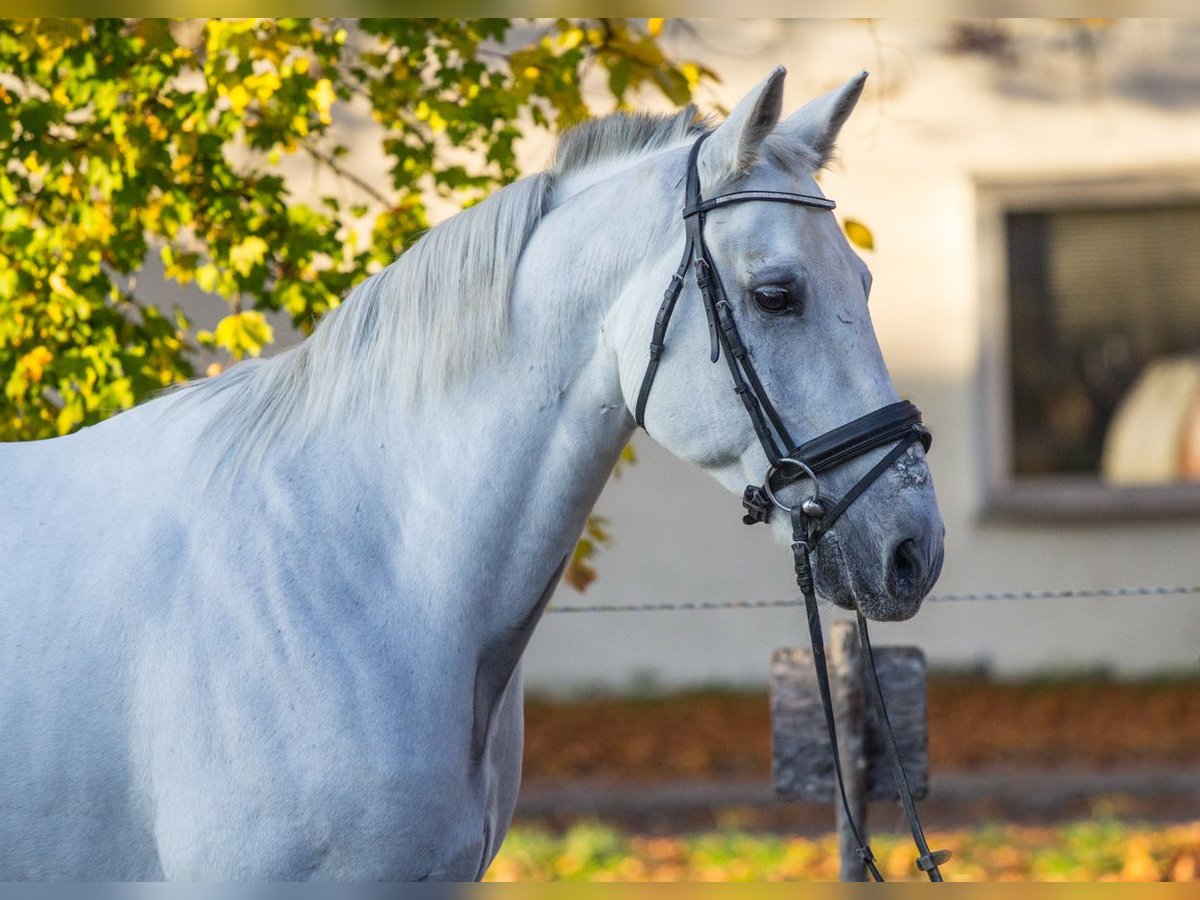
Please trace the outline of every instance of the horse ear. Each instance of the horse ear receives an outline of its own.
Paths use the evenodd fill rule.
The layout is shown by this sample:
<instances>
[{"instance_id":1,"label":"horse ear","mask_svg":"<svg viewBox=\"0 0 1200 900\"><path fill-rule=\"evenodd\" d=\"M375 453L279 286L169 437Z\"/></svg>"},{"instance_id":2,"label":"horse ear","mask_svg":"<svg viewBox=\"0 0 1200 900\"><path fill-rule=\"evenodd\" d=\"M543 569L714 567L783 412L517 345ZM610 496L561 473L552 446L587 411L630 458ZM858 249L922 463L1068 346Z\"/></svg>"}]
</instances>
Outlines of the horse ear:
<instances>
[{"instance_id":1,"label":"horse ear","mask_svg":"<svg viewBox=\"0 0 1200 900\"><path fill-rule=\"evenodd\" d=\"M748 92L734 108L724 122L714 130L701 147L698 163L703 193L709 194L729 180L747 172L757 160L760 146L778 123L781 112L783 87L786 70L780 65L769 76Z\"/></svg>"},{"instance_id":2,"label":"horse ear","mask_svg":"<svg viewBox=\"0 0 1200 900\"><path fill-rule=\"evenodd\" d=\"M780 126L780 130L803 145L822 167L832 154L838 133L858 102L868 75L867 71L862 71L840 87L809 102L794 113Z\"/></svg>"}]
</instances>

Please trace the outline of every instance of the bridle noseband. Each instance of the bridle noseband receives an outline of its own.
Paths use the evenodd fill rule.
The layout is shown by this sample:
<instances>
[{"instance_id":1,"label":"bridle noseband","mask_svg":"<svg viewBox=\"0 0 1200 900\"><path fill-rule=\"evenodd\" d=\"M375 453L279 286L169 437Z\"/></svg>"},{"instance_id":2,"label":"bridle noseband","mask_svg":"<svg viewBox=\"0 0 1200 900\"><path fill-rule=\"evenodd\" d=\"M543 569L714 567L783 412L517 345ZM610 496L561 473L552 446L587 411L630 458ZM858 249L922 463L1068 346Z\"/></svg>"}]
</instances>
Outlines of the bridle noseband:
<instances>
[{"instance_id":1,"label":"bridle noseband","mask_svg":"<svg viewBox=\"0 0 1200 900\"><path fill-rule=\"evenodd\" d=\"M832 211L836 204L827 198L805 194L758 190L732 192L705 200L701 196L697 159L706 134L694 142L688 157L683 215L686 233L683 257L664 294L653 329L648 365L636 400L635 420L644 429L647 402L665 344L666 331L689 270L693 270L707 317L711 361L715 363L723 353L736 391L745 408L769 463L762 485L746 487L742 500L745 524L767 521L775 508L789 515L793 534L792 546L797 582L804 596L819 690L822 698L838 787L846 818L858 844L858 853L876 882L883 879L851 813L842 775L822 631L812 571L811 553L853 501L917 442L928 452L932 439L916 406L906 400L887 405L802 444L796 444L766 392L741 339L718 272L704 238L705 215L713 209L736 203L754 201L781 202ZM858 629L876 713L883 730L898 793L920 855L916 864L933 881L943 881L939 867L949 858L949 851L929 851L915 808L880 690L865 617L857 613ZM889 443L895 445L836 503L822 497L817 476ZM775 495L779 489L803 478L811 483L811 496L794 506L784 505Z\"/></svg>"}]
</instances>

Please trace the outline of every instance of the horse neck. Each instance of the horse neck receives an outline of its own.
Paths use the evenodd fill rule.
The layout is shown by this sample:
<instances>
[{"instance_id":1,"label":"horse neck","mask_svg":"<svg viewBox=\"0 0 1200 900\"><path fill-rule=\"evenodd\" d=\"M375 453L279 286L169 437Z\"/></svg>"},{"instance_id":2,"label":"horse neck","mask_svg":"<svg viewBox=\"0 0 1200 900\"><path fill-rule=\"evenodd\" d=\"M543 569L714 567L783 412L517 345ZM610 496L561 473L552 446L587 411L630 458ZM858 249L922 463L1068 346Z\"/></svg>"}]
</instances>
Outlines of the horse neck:
<instances>
[{"instance_id":1,"label":"horse neck","mask_svg":"<svg viewBox=\"0 0 1200 900\"><path fill-rule=\"evenodd\" d=\"M529 243L515 282L507 352L498 364L486 366L414 415L390 426L398 458L387 465L396 476L395 507L402 510L404 554L422 565L421 581L447 591L449 603L484 604L491 622L524 621L572 548L633 426L621 392L616 353L603 325L617 297L641 277L630 263L630 245L645 255L654 244L649 223L624 211L608 191L593 191L550 212ZM645 239L631 244L627 238L645 230ZM619 197L629 186L611 185ZM651 302L657 292L643 285Z\"/></svg>"}]
</instances>

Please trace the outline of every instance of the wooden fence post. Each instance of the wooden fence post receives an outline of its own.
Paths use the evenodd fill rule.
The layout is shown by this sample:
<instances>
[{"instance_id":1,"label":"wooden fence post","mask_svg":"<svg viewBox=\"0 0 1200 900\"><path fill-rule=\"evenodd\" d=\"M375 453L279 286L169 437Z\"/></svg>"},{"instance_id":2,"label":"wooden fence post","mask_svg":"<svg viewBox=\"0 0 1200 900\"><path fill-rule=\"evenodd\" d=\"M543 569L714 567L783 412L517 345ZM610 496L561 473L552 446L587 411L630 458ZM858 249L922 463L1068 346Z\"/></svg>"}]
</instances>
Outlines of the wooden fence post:
<instances>
[{"instance_id":1,"label":"wooden fence post","mask_svg":"<svg viewBox=\"0 0 1200 900\"><path fill-rule=\"evenodd\" d=\"M814 673L812 654L808 648L779 648L771 658L771 689L773 773L776 790L781 797L834 805L839 836L840 876L843 881L865 881L867 875L848 827L837 791L824 714ZM853 623L838 621L830 627L827 654L841 758L850 808L865 838L866 801L896 800L897 794L890 761L884 750L884 738L872 706L867 700L861 651ZM914 799L924 798L928 785L926 672L923 654L914 647L880 647L875 650L877 668L901 758Z\"/></svg>"}]
</instances>

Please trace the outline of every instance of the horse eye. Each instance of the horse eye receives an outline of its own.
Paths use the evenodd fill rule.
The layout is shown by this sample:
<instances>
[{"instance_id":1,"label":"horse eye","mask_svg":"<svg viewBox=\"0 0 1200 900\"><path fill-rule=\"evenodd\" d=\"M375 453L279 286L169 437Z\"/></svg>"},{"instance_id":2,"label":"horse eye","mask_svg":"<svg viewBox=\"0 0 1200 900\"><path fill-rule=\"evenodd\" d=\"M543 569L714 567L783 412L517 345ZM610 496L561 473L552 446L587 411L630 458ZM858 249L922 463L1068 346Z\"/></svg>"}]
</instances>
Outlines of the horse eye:
<instances>
[{"instance_id":1,"label":"horse eye","mask_svg":"<svg viewBox=\"0 0 1200 900\"><path fill-rule=\"evenodd\" d=\"M757 288L754 293L755 303L763 310L769 312L779 312L787 308L791 302L791 295L787 288L779 286Z\"/></svg>"}]
</instances>

